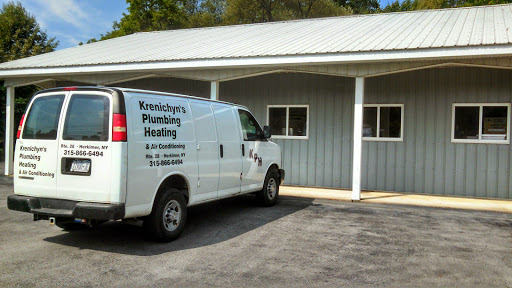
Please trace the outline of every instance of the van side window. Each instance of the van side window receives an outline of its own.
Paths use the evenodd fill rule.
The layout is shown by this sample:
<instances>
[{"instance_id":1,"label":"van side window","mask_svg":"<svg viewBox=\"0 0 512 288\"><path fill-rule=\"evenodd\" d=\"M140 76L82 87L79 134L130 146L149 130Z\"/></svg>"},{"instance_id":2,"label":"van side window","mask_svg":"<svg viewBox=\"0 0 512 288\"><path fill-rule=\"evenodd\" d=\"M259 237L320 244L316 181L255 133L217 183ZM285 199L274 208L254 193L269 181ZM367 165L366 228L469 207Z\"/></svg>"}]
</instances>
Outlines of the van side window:
<instances>
[{"instance_id":1,"label":"van side window","mask_svg":"<svg viewBox=\"0 0 512 288\"><path fill-rule=\"evenodd\" d=\"M244 140L247 141L251 141L264 140L263 133L262 129L261 128L256 120L253 116L252 114L247 111L238 109L242 130L242 132Z\"/></svg>"},{"instance_id":2,"label":"van side window","mask_svg":"<svg viewBox=\"0 0 512 288\"><path fill-rule=\"evenodd\" d=\"M66 140L91 141L108 141L109 135L109 109L110 105L108 97L96 95L78 95L74 94L71 98L67 111L63 134L63 139Z\"/></svg>"},{"instance_id":3,"label":"van side window","mask_svg":"<svg viewBox=\"0 0 512 288\"><path fill-rule=\"evenodd\" d=\"M47 96L36 98L33 102L27 117L22 135L22 139L34 139L53 140L57 138L57 130L62 106L65 95L55 95L53 96Z\"/></svg>"}]
</instances>

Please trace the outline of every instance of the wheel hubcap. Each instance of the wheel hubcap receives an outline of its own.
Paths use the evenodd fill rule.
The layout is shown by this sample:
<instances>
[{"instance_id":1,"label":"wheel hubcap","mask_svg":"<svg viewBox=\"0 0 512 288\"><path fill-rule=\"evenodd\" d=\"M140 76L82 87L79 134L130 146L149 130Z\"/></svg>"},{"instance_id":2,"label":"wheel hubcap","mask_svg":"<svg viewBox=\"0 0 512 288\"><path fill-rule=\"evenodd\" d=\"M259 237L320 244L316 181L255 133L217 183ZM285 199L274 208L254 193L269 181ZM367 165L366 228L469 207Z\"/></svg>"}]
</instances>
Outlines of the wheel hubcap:
<instances>
[{"instance_id":1,"label":"wheel hubcap","mask_svg":"<svg viewBox=\"0 0 512 288\"><path fill-rule=\"evenodd\" d=\"M277 186L276 182L274 178L270 178L267 185L267 191L268 197L270 200L274 199L277 193Z\"/></svg>"},{"instance_id":2,"label":"wheel hubcap","mask_svg":"<svg viewBox=\"0 0 512 288\"><path fill-rule=\"evenodd\" d=\"M163 222L164 226L167 230L171 232L175 230L176 230L180 223L181 219L181 207L178 201L174 200L170 200L167 204L164 210L163 217Z\"/></svg>"}]
</instances>

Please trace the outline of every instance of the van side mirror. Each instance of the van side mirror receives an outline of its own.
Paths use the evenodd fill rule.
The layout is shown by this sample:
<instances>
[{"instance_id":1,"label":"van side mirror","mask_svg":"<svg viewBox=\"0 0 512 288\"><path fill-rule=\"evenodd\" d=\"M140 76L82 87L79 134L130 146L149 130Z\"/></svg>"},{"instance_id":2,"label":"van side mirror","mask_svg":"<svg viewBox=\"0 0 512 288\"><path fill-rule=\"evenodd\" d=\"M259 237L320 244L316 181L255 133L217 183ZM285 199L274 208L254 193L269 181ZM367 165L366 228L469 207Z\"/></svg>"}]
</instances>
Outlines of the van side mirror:
<instances>
[{"instance_id":1,"label":"van side mirror","mask_svg":"<svg viewBox=\"0 0 512 288\"><path fill-rule=\"evenodd\" d=\"M264 126L263 129L263 136L266 140L267 139L271 137L271 127L269 126Z\"/></svg>"}]
</instances>

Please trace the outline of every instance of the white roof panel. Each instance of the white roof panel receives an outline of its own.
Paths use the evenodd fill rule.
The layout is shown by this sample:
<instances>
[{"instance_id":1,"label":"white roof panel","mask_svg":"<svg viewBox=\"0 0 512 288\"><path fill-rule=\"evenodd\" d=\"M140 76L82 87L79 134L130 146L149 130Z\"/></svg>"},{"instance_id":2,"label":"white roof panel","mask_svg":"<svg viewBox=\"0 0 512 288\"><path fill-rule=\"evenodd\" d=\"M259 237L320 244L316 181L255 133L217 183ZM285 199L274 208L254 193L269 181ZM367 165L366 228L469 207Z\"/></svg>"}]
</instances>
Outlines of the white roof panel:
<instances>
[{"instance_id":1,"label":"white roof panel","mask_svg":"<svg viewBox=\"0 0 512 288\"><path fill-rule=\"evenodd\" d=\"M69 67L116 64L240 58L300 55L334 54L338 55L360 52L407 51L413 49L445 48L505 44L512 44L512 3L503 5L484 6L447 9L334 17L266 23L140 33L61 50L45 54L0 64L0 70L57 67Z\"/></svg>"}]
</instances>

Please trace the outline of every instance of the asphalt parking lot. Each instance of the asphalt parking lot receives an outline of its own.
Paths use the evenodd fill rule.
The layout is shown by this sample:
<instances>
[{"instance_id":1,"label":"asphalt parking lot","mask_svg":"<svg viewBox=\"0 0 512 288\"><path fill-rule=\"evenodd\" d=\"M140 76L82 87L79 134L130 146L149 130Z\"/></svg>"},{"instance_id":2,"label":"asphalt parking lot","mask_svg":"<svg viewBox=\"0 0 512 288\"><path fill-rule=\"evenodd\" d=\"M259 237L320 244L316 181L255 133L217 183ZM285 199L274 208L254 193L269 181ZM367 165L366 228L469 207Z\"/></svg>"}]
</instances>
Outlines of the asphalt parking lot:
<instances>
[{"instance_id":1,"label":"asphalt parking lot","mask_svg":"<svg viewBox=\"0 0 512 288\"><path fill-rule=\"evenodd\" d=\"M512 287L512 214L343 202L302 198L282 197L277 206L270 208L261 208L255 205L252 196L244 196L190 208L187 228L177 241L165 244L146 241L141 228L117 222L107 223L92 231L66 232L43 221L33 222L31 214L9 211L6 207L6 196L12 193L12 178L0 177L0 287L104 287L108 286L121 287L325 287Z\"/></svg>"}]
</instances>

